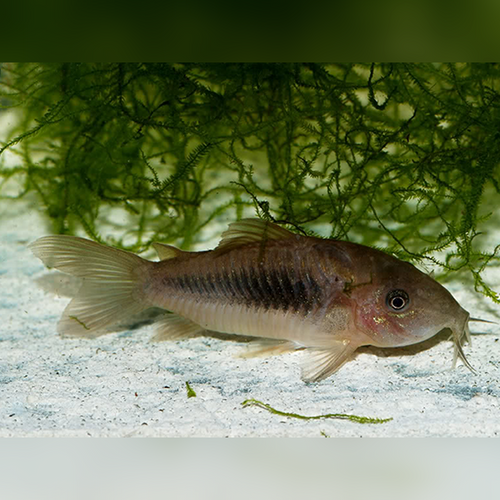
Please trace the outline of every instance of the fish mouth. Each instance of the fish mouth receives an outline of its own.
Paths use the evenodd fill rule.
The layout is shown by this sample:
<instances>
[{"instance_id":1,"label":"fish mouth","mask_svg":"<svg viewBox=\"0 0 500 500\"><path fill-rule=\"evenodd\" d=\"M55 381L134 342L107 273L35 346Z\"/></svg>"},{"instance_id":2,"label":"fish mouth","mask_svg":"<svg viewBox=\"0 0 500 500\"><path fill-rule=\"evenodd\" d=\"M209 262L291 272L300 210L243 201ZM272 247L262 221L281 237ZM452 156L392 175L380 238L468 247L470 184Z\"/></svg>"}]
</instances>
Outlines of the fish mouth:
<instances>
[{"instance_id":1,"label":"fish mouth","mask_svg":"<svg viewBox=\"0 0 500 500\"><path fill-rule=\"evenodd\" d=\"M458 328L452 328L452 336L454 344L454 354L452 366L455 369L458 358L462 361L465 366L473 373L477 373L468 360L463 350L462 346L466 341L471 345L471 336L469 326L469 321L475 319L471 319L469 313L466 313L466 317L464 323Z\"/></svg>"}]
</instances>

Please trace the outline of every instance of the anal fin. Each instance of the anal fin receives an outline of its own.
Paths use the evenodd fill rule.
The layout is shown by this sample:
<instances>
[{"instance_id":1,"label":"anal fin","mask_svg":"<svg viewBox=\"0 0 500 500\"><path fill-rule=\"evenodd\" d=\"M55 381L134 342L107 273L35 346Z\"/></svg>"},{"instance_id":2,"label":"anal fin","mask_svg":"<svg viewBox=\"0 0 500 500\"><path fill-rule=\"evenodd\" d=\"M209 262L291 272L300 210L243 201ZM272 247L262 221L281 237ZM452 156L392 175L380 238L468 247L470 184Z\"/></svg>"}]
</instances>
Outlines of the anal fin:
<instances>
[{"instance_id":1,"label":"anal fin","mask_svg":"<svg viewBox=\"0 0 500 500\"><path fill-rule=\"evenodd\" d=\"M169 340L178 340L200 336L206 331L204 328L190 320L181 316L171 313L166 313L160 320L156 322L156 334L151 340L155 342Z\"/></svg>"},{"instance_id":2,"label":"anal fin","mask_svg":"<svg viewBox=\"0 0 500 500\"><path fill-rule=\"evenodd\" d=\"M343 341L337 341L327 348L319 348L313 347L307 348L305 355L306 357L302 365L302 379L306 382L318 382L328 377L340 369L342 365L348 361L357 347L352 345L350 341L345 340Z\"/></svg>"},{"instance_id":3,"label":"anal fin","mask_svg":"<svg viewBox=\"0 0 500 500\"><path fill-rule=\"evenodd\" d=\"M270 339L257 339L251 341L249 345L239 357L243 358L260 357L265 357L284 354L285 353L292 352L303 347L291 341L287 341Z\"/></svg>"}]
</instances>

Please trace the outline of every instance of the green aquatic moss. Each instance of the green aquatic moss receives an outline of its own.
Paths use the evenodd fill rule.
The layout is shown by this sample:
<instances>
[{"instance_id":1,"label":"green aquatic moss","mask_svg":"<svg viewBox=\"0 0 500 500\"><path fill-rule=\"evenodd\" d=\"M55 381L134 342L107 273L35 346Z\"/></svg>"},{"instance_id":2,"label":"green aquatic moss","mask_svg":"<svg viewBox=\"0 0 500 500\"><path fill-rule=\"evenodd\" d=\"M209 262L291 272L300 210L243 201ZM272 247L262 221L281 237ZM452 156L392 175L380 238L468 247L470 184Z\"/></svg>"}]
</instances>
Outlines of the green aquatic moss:
<instances>
[{"instance_id":1,"label":"green aquatic moss","mask_svg":"<svg viewBox=\"0 0 500 500\"><path fill-rule=\"evenodd\" d=\"M328 414L312 416L306 416L294 413L283 412L275 409L268 404L254 399L250 399L242 402L242 407L255 406L264 409L273 414L296 419L305 420L333 419L348 420L358 423L365 424L376 424L385 423L393 420L392 418L382 419L379 418L363 417L355 415L343 414Z\"/></svg>"},{"instance_id":2,"label":"green aquatic moss","mask_svg":"<svg viewBox=\"0 0 500 500\"><path fill-rule=\"evenodd\" d=\"M444 275L466 270L476 289L498 303L500 297L483 279L485 267L498 264L499 247L488 238L488 232L498 226L500 137L500 65L489 64L82 64L4 64L0 78L0 103L5 112L14 112L10 134L0 145L0 197L20 198L33 197L51 222L54 232L71 233L82 230L91 238L110 242L137 252L146 249L153 240L173 242L187 249L204 239L209 225L252 215L290 224L292 229L377 246L402 258L434 267Z\"/></svg>"}]
</instances>

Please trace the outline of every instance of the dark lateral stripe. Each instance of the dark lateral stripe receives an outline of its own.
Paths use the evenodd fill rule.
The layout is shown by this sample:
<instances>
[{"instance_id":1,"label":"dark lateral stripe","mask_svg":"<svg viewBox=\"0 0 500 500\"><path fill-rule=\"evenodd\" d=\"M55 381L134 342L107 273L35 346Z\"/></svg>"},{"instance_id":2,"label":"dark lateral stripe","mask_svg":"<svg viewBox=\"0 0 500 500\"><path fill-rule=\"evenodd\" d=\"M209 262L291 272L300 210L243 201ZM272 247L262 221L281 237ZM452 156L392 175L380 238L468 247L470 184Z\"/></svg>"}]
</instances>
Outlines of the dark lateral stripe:
<instances>
[{"instance_id":1,"label":"dark lateral stripe","mask_svg":"<svg viewBox=\"0 0 500 500\"><path fill-rule=\"evenodd\" d=\"M283 302L279 307L283 309L291 307L293 310L297 311L300 307L300 305L295 294L294 285L288 272L281 268L278 272L278 276L281 280L283 288L285 292L285 297Z\"/></svg>"},{"instance_id":2,"label":"dark lateral stripe","mask_svg":"<svg viewBox=\"0 0 500 500\"><path fill-rule=\"evenodd\" d=\"M231 298L236 298L237 296L236 288L234 284L234 278L231 274L223 273L220 277L220 282L224 284L225 285L226 293L226 297Z\"/></svg>"},{"instance_id":3,"label":"dark lateral stripe","mask_svg":"<svg viewBox=\"0 0 500 500\"><path fill-rule=\"evenodd\" d=\"M207 284L208 294L214 294L218 291L217 290L215 283L215 278L210 272L204 276L204 278Z\"/></svg>"},{"instance_id":4,"label":"dark lateral stripe","mask_svg":"<svg viewBox=\"0 0 500 500\"><path fill-rule=\"evenodd\" d=\"M185 275L176 277L169 280L169 284L182 293L194 294L202 298L218 300L225 299L231 302L243 303L265 308L308 313L315 307L321 304L323 297L323 292L320 286L308 272L299 277L287 268L270 269L250 267L232 271L228 274L224 272L214 273L209 272L200 276Z\"/></svg>"},{"instance_id":5,"label":"dark lateral stripe","mask_svg":"<svg viewBox=\"0 0 500 500\"><path fill-rule=\"evenodd\" d=\"M243 298L247 297L249 295L248 294L242 283L241 274L237 274L235 271L232 276L233 278L234 287L236 296Z\"/></svg>"},{"instance_id":6,"label":"dark lateral stripe","mask_svg":"<svg viewBox=\"0 0 500 500\"><path fill-rule=\"evenodd\" d=\"M256 284L253 279L253 278L247 270L243 268L239 274L239 279L241 283L242 288L244 289L245 293L244 299L248 299L250 302L255 304L260 302L260 300Z\"/></svg>"}]
</instances>

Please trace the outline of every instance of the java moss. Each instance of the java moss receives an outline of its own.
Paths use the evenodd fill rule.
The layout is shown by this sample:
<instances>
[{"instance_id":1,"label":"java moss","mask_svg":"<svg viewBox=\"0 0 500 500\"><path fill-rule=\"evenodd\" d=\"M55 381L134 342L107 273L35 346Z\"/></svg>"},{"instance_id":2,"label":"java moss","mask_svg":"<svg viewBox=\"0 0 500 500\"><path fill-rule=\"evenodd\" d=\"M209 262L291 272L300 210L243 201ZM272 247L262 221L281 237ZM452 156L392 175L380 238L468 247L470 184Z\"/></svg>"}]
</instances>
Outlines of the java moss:
<instances>
[{"instance_id":1,"label":"java moss","mask_svg":"<svg viewBox=\"0 0 500 500\"><path fill-rule=\"evenodd\" d=\"M288 223L292 229L377 246L406 260L433 265L444 274L467 270L477 289L498 303L498 294L483 281L485 267L497 264L499 247L487 240L487 231L498 224L500 137L500 65L492 64L9 64L2 66L0 96L3 109L13 111L18 121L0 147L0 196L20 199L34 196L57 233L85 232L89 237L141 252L154 240L175 243L187 250L204 238L206 228L251 215ZM15 166L5 165L6 152L16 155ZM119 235L110 242L109 234Z\"/></svg>"}]
</instances>

